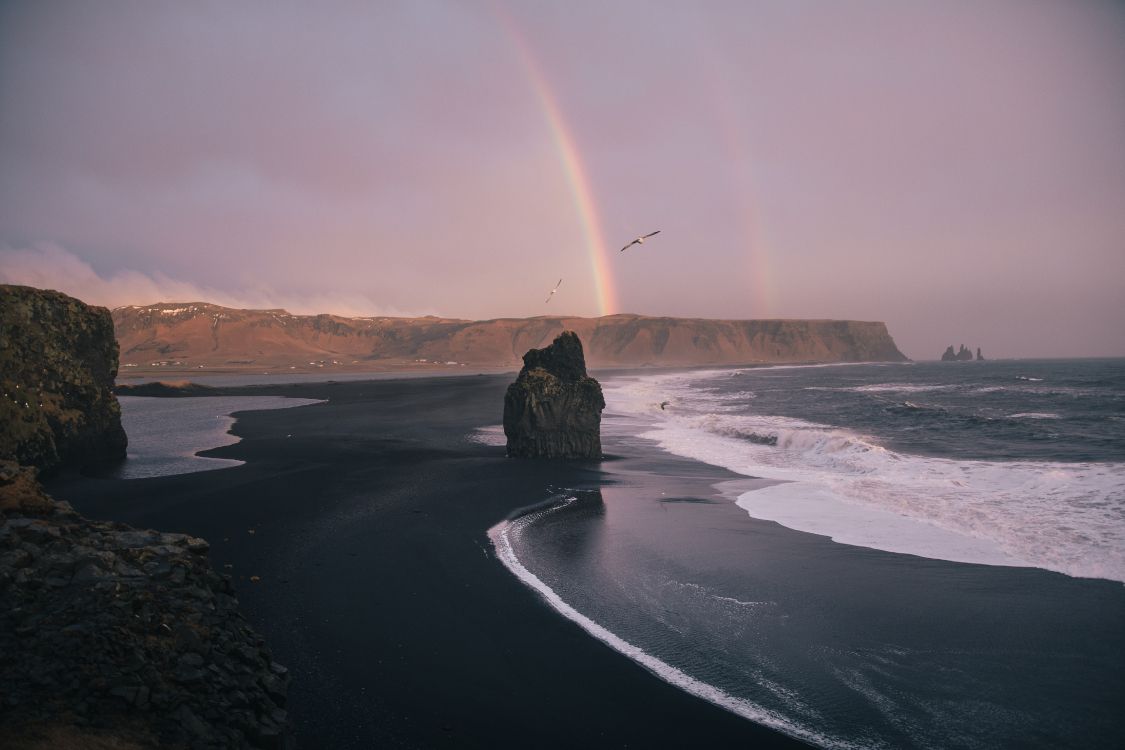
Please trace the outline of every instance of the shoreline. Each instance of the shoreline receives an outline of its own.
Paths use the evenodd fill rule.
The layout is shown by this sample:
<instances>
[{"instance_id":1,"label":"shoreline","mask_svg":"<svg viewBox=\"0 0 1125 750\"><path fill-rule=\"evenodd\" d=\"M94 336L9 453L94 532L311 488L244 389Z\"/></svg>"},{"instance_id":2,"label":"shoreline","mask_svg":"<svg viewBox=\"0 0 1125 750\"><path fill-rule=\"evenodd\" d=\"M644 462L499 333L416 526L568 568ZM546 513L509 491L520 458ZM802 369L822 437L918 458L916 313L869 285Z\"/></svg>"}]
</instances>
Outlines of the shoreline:
<instances>
[{"instance_id":1,"label":"shoreline","mask_svg":"<svg viewBox=\"0 0 1125 750\"><path fill-rule=\"evenodd\" d=\"M202 454L247 461L231 469L138 480L59 478L48 489L89 516L190 533L212 540L211 563L233 575L246 614L294 675L289 707L305 746L366 747L375 742L397 746L496 746L498 724L540 746L640 744L650 746L704 742L712 746L802 747L801 743L673 687L595 639L552 609L489 554L487 530L506 516L553 494L555 487L597 487L607 479L599 463L517 462L504 458L504 449L463 439L475 429L496 424L507 379L500 375L255 386L244 393L328 398L329 403L270 412L240 412L233 432L243 440Z\"/></svg>"},{"instance_id":2,"label":"shoreline","mask_svg":"<svg viewBox=\"0 0 1125 750\"><path fill-rule=\"evenodd\" d=\"M566 508L578 500L576 496L555 498L531 507L524 512L504 520L489 529L488 534L498 558L513 575L538 594L559 614L579 626L592 637L649 671L653 676L687 693L710 703L759 726L767 727L799 741L812 741L823 738L790 723L783 717L730 694L715 686L689 675L625 639L577 610L523 564L516 553L510 534L519 531L521 526L534 523L537 518Z\"/></svg>"}]
</instances>

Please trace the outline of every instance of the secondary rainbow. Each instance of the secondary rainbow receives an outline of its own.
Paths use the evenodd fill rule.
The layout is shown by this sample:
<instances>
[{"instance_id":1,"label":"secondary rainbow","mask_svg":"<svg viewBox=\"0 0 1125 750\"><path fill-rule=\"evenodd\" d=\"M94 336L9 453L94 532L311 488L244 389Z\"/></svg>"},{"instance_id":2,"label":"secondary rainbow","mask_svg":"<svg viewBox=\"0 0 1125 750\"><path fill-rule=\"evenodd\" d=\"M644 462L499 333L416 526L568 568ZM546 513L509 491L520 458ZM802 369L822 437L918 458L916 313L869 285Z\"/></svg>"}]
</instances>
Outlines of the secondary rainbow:
<instances>
[{"instance_id":1,"label":"secondary rainbow","mask_svg":"<svg viewBox=\"0 0 1125 750\"><path fill-rule=\"evenodd\" d=\"M556 99L530 48L512 19L498 4L492 4L494 13L516 50L546 119L566 177L582 229L585 243L590 260L599 314L606 315L618 311L617 295L613 282L612 271L591 185L573 137Z\"/></svg>"}]
</instances>

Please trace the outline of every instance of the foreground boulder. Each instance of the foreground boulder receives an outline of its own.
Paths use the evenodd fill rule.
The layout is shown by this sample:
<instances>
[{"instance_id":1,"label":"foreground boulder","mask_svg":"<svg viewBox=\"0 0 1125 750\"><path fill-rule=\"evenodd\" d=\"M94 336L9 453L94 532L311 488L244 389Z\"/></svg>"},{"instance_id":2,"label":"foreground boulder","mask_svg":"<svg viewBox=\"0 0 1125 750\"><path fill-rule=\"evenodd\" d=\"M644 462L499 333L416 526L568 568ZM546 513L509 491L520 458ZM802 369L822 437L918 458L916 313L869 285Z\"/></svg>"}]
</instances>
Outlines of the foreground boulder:
<instances>
[{"instance_id":1,"label":"foreground boulder","mask_svg":"<svg viewBox=\"0 0 1125 750\"><path fill-rule=\"evenodd\" d=\"M524 365L516 381L511 384L506 393L504 407L504 425L508 456L524 457L601 459L600 419L605 403L599 382L587 375L582 344L575 332L563 331L547 348L530 350L523 356Z\"/></svg>"},{"instance_id":2,"label":"foreground boulder","mask_svg":"<svg viewBox=\"0 0 1125 750\"><path fill-rule=\"evenodd\" d=\"M70 747L284 748L291 738L284 707L289 677L286 669L274 661L263 640L241 616L229 577L215 573L207 559L208 543L198 538L91 521L44 494L29 469L0 461L0 747L55 747L63 736L75 738Z\"/></svg>"},{"instance_id":3,"label":"foreground boulder","mask_svg":"<svg viewBox=\"0 0 1125 750\"><path fill-rule=\"evenodd\" d=\"M89 306L62 293L22 286L0 285L0 458L48 471L70 465L83 467L125 458L127 439L120 420L120 407L112 390L118 367L118 349L110 314L105 308Z\"/></svg>"}]
</instances>

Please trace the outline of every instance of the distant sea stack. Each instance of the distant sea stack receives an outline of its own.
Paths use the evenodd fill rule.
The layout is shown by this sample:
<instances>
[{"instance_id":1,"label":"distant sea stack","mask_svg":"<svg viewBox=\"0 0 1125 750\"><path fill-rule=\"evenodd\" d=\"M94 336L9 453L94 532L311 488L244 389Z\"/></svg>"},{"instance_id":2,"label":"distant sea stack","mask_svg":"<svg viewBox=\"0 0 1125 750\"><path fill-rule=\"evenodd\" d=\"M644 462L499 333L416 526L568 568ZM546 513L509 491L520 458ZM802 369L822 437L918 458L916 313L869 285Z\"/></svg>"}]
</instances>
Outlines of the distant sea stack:
<instances>
[{"instance_id":1,"label":"distant sea stack","mask_svg":"<svg viewBox=\"0 0 1125 750\"><path fill-rule=\"evenodd\" d=\"M0 458L47 471L67 466L84 467L125 458L127 439L120 420L120 407L112 390L117 372L118 347L109 310L90 306L61 293L22 286L0 285Z\"/></svg>"},{"instance_id":2,"label":"distant sea stack","mask_svg":"<svg viewBox=\"0 0 1125 750\"><path fill-rule=\"evenodd\" d=\"M971 361L974 359L972 351L961 344L959 350L955 351L951 344L942 355L941 361ZM983 361L979 347L977 353L977 359Z\"/></svg>"},{"instance_id":3,"label":"distant sea stack","mask_svg":"<svg viewBox=\"0 0 1125 750\"><path fill-rule=\"evenodd\" d=\"M578 335L572 331L563 331L546 348L529 350L524 356L524 365L517 378L507 389L504 405L504 424L508 456L530 458L566 458L601 459L600 419L605 403L599 382L587 375L583 347Z\"/></svg>"},{"instance_id":4,"label":"distant sea stack","mask_svg":"<svg viewBox=\"0 0 1125 750\"><path fill-rule=\"evenodd\" d=\"M269 368L383 370L467 367L486 368L515 368L528 348L544 347L565 329L579 334L589 367L728 365L763 363L906 361L883 323L839 320L718 320L618 314L594 318L547 316L476 321L432 317L410 318L350 318L331 315L293 315L283 310L242 310L196 302L124 307L112 311L121 351L122 373L225 369L262 371Z\"/></svg>"}]
</instances>

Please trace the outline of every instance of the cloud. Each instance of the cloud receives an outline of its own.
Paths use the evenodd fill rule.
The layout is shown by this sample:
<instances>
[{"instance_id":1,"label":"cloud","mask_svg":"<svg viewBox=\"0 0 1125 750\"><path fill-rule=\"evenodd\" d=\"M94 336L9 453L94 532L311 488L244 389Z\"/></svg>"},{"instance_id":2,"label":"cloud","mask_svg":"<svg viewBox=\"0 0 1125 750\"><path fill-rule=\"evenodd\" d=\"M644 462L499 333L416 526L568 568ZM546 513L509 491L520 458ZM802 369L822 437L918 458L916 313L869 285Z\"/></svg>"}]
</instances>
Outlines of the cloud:
<instances>
[{"instance_id":1,"label":"cloud","mask_svg":"<svg viewBox=\"0 0 1125 750\"><path fill-rule=\"evenodd\" d=\"M107 276L100 275L91 265L74 253L53 243L38 243L28 248L0 247L0 283L23 285L60 291L88 303L112 308L129 305L145 305L166 302L207 302L233 308L260 309L283 308L294 314L330 313L347 316L398 316L409 317L433 313L398 310L379 305L365 295L353 293L286 294L267 287L232 292L211 286L203 286L171 278L161 273L148 274L134 270L119 270Z\"/></svg>"}]
</instances>

